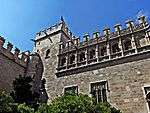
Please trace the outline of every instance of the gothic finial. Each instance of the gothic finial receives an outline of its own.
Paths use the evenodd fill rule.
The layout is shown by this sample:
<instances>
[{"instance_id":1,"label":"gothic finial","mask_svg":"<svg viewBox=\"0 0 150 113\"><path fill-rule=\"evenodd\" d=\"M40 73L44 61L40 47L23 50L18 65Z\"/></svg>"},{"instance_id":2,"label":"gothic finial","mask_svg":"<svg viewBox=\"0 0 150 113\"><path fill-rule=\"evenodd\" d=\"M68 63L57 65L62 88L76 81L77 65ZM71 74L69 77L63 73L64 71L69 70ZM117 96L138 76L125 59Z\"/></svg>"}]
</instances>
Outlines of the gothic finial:
<instances>
[{"instance_id":1,"label":"gothic finial","mask_svg":"<svg viewBox=\"0 0 150 113\"><path fill-rule=\"evenodd\" d=\"M61 17L61 21L64 22L64 19L62 15Z\"/></svg>"}]
</instances>

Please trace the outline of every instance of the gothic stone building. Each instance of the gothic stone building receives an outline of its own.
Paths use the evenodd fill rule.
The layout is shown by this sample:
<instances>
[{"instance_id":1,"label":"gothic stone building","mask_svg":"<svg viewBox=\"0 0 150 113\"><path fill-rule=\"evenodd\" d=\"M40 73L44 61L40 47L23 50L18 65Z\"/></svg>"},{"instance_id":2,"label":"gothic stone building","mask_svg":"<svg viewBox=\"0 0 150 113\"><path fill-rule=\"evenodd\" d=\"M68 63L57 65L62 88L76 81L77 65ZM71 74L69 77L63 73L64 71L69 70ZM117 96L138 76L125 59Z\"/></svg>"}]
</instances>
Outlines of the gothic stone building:
<instances>
[{"instance_id":1,"label":"gothic stone building","mask_svg":"<svg viewBox=\"0 0 150 113\"><path fill-rule=\"evenodd\" d=\"M50 101L60 95L67 93L83 93L95 98L98 102L102 102L107 101L117 108L121 109L122 113L150 113L150 28L149 24L144 16L138 18L139 22L135 22L128 20L126 23L126 28L122 29L120 24L114 25L115 31L111 32L107 26L103 31L103 33L95 32L91 37L87 34L83 36L83 41L82 41L71 33L63 19L57 24L37 33L35 40L35 46L32 53L27 52L23 52L21 56L19 49L15 48L15 52L11 53L12 44L8 42L7 48L4 48L3 45L5 41L1 36L0 41L0 87L9 90L11 90L12 85L11 84L13 79L19 74L31 76L34 78L33 85L33 90L39 92L41 96L41 99L45 100L47 99Z\"/></svg>"}]
</instances>

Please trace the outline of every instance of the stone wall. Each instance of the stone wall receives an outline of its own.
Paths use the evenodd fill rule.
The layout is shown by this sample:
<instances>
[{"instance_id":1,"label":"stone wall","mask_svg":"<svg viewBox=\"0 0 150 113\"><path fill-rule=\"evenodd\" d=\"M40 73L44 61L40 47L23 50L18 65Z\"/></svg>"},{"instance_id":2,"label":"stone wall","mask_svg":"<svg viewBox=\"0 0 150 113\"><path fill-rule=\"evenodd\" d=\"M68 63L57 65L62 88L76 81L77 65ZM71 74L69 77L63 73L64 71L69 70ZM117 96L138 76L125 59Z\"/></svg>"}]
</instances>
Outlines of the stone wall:
<instances>
[{"instance_id":1,"label":"stone wall","mask_svg":"<svg viewBox=\"0 0 150 113\"><path fill-rule=\"evenodd\" d=\"M64 23L62 23L62 27L55 28L54 31L52 30L50 34L46 34L44 30L44 35L41 35L36 38L36 46L33 51L37 52L40 56L43 64L44 69L42 78L46 78L46 85L45 87L50 101L58 96L64 94L64 87L74 86L78 86L79 93L87 94L91 96L90 84L95 82L102 81L107 81L108 85L107 92L108 101L114 106L120 109L124 113L147 113L147 108L145 96L144 87L150 85L150 80L149 76L150 72L149 68L150 66L150 53L149 42L143 49L140 47L136 50L140 50L130 55L130 54L126 56L114 58L115 59L110 59L105 62L105 61L93 64L87 65L86 64L78 67L69 69L69 68L62 69L61 72L58 68L59 64L59 60L58 56L62 57L60 53L61 51L61 47L68 44L65 42L69 42L74 43L70 40L73 40L72 36L68 35L66 31L63 29ZM67 52L63 53L68 57L70 51L67 46ZM130 35L125 34L125 38ZM149 35L145 37L149 39ZM62 72L62 76L58 76ZM57 28L62 28L58 30ZM71 69L71 74L70 72Z\"/></svg>"},{"instance_id":2,"label":"stone wall","mask_svg":"<svg viewBox=\"0 0 150 113\"><path fill-rule=\"evenodd\" d=\"M16 63L7 57L0 53L0 90L3 89L4 89L9 92L12 88L12 83L15 78L16 77L20 75L23 75L25 72L25 68Z\"/></svg>"},{"instance_id":3,"label":"stone wall","mask_svg":"<svg viewBox=\"0 0 150 113\"><path fill-rule=\"evenodd\" d=\"M7 90L5 91L10 92L12 88L12 85L13 81L17 76L26 74L26 70L28 62L29 54L30 53L24 53L26 52L20 53L20 50L17 48L15 48L13 52L12 48L13 50L13 45L9 42L7 43L7 47L5 48L4 46L5 40L4 38L0 36L0 90Z\"/></svg>"},{"instance_id":4,"label":"stone wall","mask_svg":"<svg viewBox=\"0 0 150 113\"><path fill-rule=\"evenodd\" d=\"M50 95L50 99L55 98L57 94L58 95L64 94L63 93L64 87L68 86L77 85L78 85L79 91L80 93L84 93L90 95L90 83L100 81L107 80L108 84L109 91L107 91L108 97L108 101L113 105L117 107L123 111L123 113L147 113L146 103L146 99L144 97L144 92L142 89L145 85L150 84L150 80L149 76L150 72L149 68L150 66L150 59L144 59L146 60L142 60L129 63L122 64L91 71L85 72L78 74L71 75L58 78L53 81L49 82L47 82L48 92L52 92L56 95ZM55 85L54 89L51 87Z\"/></svg>"}]
</instances>

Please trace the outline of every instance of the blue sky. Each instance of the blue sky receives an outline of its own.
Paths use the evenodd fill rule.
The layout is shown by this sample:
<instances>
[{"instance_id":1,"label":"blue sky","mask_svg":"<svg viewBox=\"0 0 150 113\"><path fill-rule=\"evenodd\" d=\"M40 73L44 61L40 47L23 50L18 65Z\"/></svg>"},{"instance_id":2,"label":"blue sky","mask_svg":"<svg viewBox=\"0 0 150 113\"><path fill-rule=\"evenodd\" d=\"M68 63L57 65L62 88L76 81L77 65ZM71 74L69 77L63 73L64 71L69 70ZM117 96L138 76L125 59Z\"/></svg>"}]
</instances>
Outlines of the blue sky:
<instances>
[{"instance_id":1,"label":"blue sky","mask_svg":"<svg viewBox=\"0 0 150 113\"><path fill-rule=\"evenodd\" d=\"M6 40L11 42L16 46L22 50L32 50L33 44L33 42L29 40L35 38L35 33L41 30L54 24L60 20L60 16L64 16L64 18L70 28L72 32L78 36L82 36L85 32L91 34L95 31L97 30L102 31L105 25L109 26L113 31L113 25L117 23L120 23L124 25L124 22L128 19L136 19L136 16L142 13L149 17L150 17L150 1L148 0L0 0L0 35L6 38Z\"/></svg>"}]
</instances>

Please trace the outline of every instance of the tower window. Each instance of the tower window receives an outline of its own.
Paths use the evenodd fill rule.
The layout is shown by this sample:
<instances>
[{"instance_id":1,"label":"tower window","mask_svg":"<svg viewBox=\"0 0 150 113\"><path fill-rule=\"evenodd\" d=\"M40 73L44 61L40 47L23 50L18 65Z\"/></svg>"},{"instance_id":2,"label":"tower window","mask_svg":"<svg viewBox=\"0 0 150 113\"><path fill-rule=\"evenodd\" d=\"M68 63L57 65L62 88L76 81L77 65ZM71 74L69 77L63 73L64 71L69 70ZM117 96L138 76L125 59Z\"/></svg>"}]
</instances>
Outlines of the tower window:
<instances>
[{"instance_id":1,"label":"tower window","mask_svg":"<svg viewBox=\"0 0 150 113\"><path fill-rule=\"evenodd\" d=\"M112 48L112 53L115 53L120 51L120 49L118 45L118 43L117 43L113 45Z\"/></svg>"},{"instance_id":2,"label":"tower window","mask_svg":"<svg viewBox=\"0 0 150 113\"><path fill-rule=\"evenodd\" d=\"M66 58L64 58L66 57L62 58L60 62L60 66L65 66L66 62Z\"/></svg>"},{"instance_id":3,"label":"tower window","mask_svg":"<svg viewBox=\"0 0 150 113\"><path fill-rule=\"evenodd\" d=\"M103 47L101 50L101 56L103 56L107 55L107 52L106 47Z\"/></svg>"},{"instance_id":4,"label":"tower window","mask_svg":"<svg viewBox=\"0 0 150 113\"><path fill-rule=\"evenodd\" d=\"M49 58L50 56L49 57L50 51L50 50L49 48L46 52L46 54L45 58Z\"/></svg>"},{"instance_id":5,"label":"tower window","mask_svg":"<svg viewBox=\"0 0 150 113\"><path fill-rule=\"evenodd\" d=\"M64 94L75 95L73 94L78 94L78 86L73 86L69 87L66 87L64 90Z\"/></svg>"},{"instance_id":6,"label":"tower window","mask_svg":"<svg viewBox=\"0 0 150 113\"><path fill-rule=\"evenodd\" d=\"M74 64L75 62L75 55L71 55L70 58L70 64Z\"/></svg>"},{"instance_id":7,"label":"tower window","mask_svg":"<svg viewBox=\"0 0 150 113\"><path fill-rule=\"evenodd\" d=\"M95 58L95 50L93 49L89 52L90 54L89 58L91 59Z\"/></svg>"},{"instance_id":8,"label":"tower window","mask_svg":"<svg viewBox=\"0 0 150 113\"><path fill-rule=\"evenodd\" d=\"M94 97L97 103L100 102L106 102L107 101L106 88L106 83L108 82L105 81L101 82L91 83L91 92L93 99Z\"/></svg>"},{"instance_id":9,"label":"tower window","mask_svg":"<svg viewBox=\"0 0 150 113\"><path fill-rule=\"evenodd\" d=\"M126 40L124 43L124 49L127 50L131 49L132 48L131 44L131 40Z\"/></svg>"},{"instance_id":10,"label":"tower window","mask_svg":"<svg viewBox=\"0 0 150 113\"><path fill-rule=\"evenodd\" d=\"M79 60L80 62L85 61L86 57L85 59L85 52L82 52L81 51Z\"/></svg>"}]
</instances>

